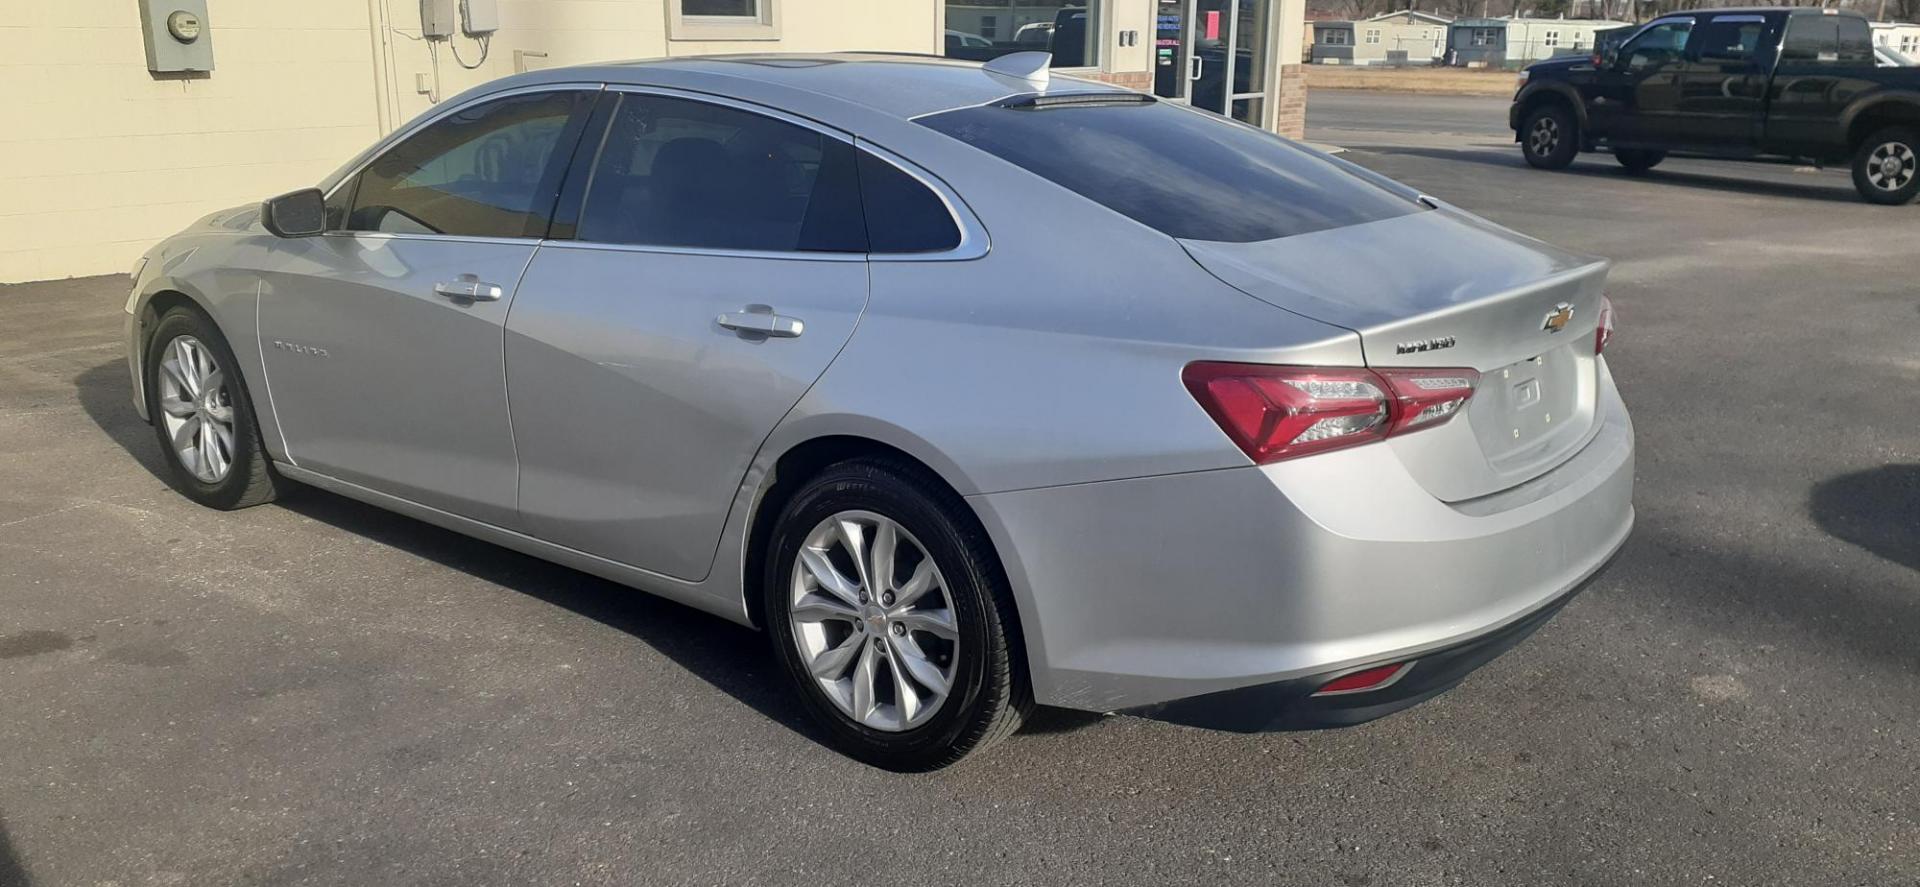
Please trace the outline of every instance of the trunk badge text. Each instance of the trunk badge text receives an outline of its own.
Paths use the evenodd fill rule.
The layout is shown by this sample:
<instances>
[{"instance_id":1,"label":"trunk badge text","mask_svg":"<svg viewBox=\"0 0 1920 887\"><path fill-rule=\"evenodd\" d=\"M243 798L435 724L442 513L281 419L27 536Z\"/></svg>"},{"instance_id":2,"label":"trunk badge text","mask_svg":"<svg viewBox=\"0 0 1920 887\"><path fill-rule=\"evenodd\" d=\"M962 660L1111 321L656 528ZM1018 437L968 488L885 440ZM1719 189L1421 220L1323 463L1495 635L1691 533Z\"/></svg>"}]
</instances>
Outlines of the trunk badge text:
<instances>
[{"instance_id":1,"label":"trunk badge text","mask_svg":"<svg viewBox=\"0 0 1920 887\"><path fill-rule=\"evenodd\" d=\"M1424 352L1452 347L1458 343L1455 336L1442 336L1422 340L1396 343L1396 354L1404 354Z\"/></svg>"},{"instance_id":2,"label":"trunk badge text","mask_svg":"<svg viewBox=\"0 0 1920 887\"><path fill-rule=\"evenodd\" d=\"M1557 333L1565 329L1572 319L1574 312L1574 306L1570 303L1561 302L1557 304L1554 312L1547 314L1543 322L1542 329L1550 333Z\"/></svg>"}]
</instances>

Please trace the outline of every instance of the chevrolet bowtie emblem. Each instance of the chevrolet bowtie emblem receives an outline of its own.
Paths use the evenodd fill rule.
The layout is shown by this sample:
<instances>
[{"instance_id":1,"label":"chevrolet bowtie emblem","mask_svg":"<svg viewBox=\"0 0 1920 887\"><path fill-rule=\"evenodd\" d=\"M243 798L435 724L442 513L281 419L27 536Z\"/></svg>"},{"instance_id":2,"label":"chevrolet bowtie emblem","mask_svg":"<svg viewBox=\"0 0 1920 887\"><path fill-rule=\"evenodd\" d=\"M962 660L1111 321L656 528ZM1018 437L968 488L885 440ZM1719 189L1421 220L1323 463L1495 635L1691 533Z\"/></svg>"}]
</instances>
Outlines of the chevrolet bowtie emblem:
<instances>
[{"instance_id":1,"label":"chevrolet bowtie emblem","mask_svg":"<svg viewBox=\"0 0 1920 887\"><path fill-rule=\"evenodd\" d=\"M1572 304L1563 302L1556 305L1555 311L1546 315L1541 329L1552 333L1561 332L1570 322L1574 313Z\"/></svg>"}]
</instances>

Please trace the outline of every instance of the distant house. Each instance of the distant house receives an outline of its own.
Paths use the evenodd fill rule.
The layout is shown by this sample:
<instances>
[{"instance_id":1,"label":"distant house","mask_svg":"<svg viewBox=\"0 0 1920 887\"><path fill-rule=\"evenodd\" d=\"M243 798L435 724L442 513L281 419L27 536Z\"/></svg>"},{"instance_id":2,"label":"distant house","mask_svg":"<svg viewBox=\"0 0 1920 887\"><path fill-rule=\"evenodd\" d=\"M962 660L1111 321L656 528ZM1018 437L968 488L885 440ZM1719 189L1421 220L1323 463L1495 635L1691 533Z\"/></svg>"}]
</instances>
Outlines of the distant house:
<instances>
[{"instance_id":1,"label":"distant house","mask_svg":"<svg viewBox=\"0 0 1920 887\"><path fill-rule=\"evenodd\" d=\"M1359 21L1317 21L1312 23L1314 38L1309 59L1315 64L1373 65L1378 64L1430 64L1443 55L1450 18L1411 10L1402 10Z\"/></svg>"},{"instance_id":2,"label":"distant house","mask_svg":"<svg viewBox=\"0 0 1920 887\"><path fill-rule=\"evenodd\" d=\"M1874 42L1877 45L1896 50L1909 57L1920 56L1920 24L1876 22L1872 24Z\"/></svg>"},{"instance_id":3,"label":"distant house","mask_svg":"<svg viewBox=\"0 0 1920 887\"><path fill-rule=\"evenodd\" d=\"M1471 67L1520 67L1535 61L1570 55L1591 55L1599 33L1628 25L1619 21L1522 18L1475 18L1455 20L1450 27L1446 52L1448 64Z\"/></svg>"}]
</instances>

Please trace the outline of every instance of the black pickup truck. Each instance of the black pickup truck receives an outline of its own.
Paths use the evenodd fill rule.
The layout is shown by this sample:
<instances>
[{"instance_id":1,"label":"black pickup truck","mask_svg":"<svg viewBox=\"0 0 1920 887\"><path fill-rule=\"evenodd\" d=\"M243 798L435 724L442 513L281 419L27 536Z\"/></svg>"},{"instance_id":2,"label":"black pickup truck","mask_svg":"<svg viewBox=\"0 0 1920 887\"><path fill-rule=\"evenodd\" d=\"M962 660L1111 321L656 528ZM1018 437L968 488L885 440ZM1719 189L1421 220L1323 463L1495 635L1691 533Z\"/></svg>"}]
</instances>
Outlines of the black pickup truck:
<instances>
[{"instance_id":1,"label":"black pickup truck","mask_svg":"<svg viewBox=\"0 0 1920 887\"><path fill-rule=\"evenodd\" d=\"M1874 204L1905 204L1920 190L1920 67L1877 67L1868 20L1856 13L1833 9L1775 8L1687 11L1660 17L1593 58L1555 59L1526 68L1509 117L1526 160L1535 167L1558 170L1570 164L1578 152L1609 149L1624 168L1637 173L1654 167L1671 151L1731 158L1786 158L1822 164L1850 162L1857 191Z\"/></svg>"}]
</instances>

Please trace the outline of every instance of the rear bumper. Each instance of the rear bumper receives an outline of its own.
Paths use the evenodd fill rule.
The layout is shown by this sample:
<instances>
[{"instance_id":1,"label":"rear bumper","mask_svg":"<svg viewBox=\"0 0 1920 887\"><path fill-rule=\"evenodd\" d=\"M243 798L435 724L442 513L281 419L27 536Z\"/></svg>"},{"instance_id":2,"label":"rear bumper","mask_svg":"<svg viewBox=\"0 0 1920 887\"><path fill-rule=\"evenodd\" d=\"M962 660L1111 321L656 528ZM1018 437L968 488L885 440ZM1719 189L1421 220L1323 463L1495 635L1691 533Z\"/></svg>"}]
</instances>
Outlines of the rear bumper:
<instances>
[{"instance_id":1,"label":"rear bumper","mask_svg":"<svg viewBox=\"0 0 1920 887\"><path fill-rule=\"evenodd\" d=\"M1605 566L1569 591L1521 619L1461 643L1423 654L1391 684L1377 690L1315 697L1316 690L1345 674L1405 660L1389 659L1309 676L1214 693L1123 711L1128 714L1194 727L1245 733L1281 730L1307 730L1358 725L1415 706L1451 689L1476 670L1516 646L1559 613L1561 608L1602 574Z\"/></svg>"},{"instance_id":2,"label":"rear bumper","mask_svg":"<svg viewBox=\"0 0 1920 887\"><path fill-rule=\"evenodd\" d=\"M1483 499L1446 503L1427 493L1388 446L1365 446L1269 465L969 497L1001 554L1018 605L1035 697L1044 704L1094 711L1152 709L1167 717L1175 701L1217 696L1263 727L1288 718L1326 724L1363 721L1437 694L1532 630L1613 557L1632 527L1633 435L1630 420L1602 363L1593 436L1573 457L1543 476ZM1341 706L1318 701L1303 711L1295 699L1339 675L1372 665L1419 659L1428 663L1407 673L1396 695L1354 694Z\"/></svg>"}]
</instances>

